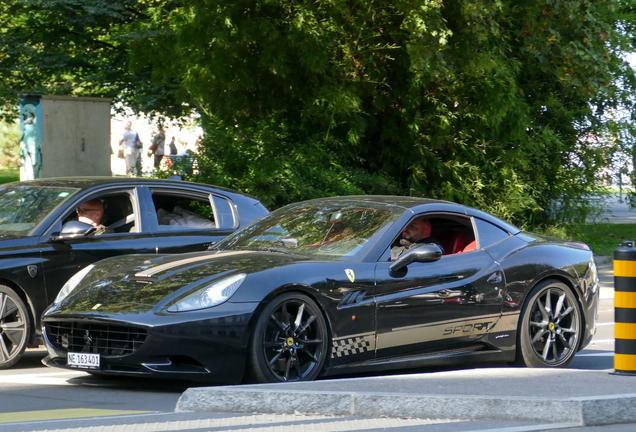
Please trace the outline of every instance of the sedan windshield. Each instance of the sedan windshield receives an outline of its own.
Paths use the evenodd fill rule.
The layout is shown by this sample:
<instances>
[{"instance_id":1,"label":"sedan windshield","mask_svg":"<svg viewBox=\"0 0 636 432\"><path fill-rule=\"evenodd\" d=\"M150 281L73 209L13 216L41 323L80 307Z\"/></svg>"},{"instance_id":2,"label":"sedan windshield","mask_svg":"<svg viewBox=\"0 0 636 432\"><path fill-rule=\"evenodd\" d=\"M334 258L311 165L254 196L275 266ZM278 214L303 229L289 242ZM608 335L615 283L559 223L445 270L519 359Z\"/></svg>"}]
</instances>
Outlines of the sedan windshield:
<instances>
[{"instance_id":1,"label":"sedan windshield","mask_svg":"<svg viewBox=\"0 0 636 432\"><path fill-rule=\"evenodd\" d=\"M262 218L218 243L215 248L221 250L265 250L331 259L358 260L368 253L371 248L394 221L404 212L404 208L388 204L351 202L335 202L307 203L293 204L282 208Z\"/></svg>"},{"instance_id":2,"label":"sedan windshield","mask_svg":"<svg viewBox=\"0 0 636 432\"><path fill-rule=\"evenodd\" d=\"M52 210L65 200L76 193L79 189L73 188L32 186L9 186L5 187L0 187L0 235L6 235L10 234L19 235L25 235L41 222Z\"/></svg>"}]
</instances>

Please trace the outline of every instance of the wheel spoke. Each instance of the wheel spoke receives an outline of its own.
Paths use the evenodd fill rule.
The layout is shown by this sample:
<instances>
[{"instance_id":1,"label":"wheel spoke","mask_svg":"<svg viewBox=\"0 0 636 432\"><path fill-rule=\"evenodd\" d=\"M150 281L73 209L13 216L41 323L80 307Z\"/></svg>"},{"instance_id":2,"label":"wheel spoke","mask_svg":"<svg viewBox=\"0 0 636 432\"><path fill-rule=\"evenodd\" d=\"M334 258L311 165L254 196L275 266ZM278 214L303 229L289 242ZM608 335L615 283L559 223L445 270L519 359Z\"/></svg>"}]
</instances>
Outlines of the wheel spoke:
<instances>
[{"instance_id":1,"label":"wheel spoke","mask_svg":"<svg viewBox=\"0 0 636 432\"><path fill-rule=\"evenodd\" d=\"M306 304L302 303L298 310L294 324L294 329L295 331L300 328L300 327L302 323L302 318L304 311L305 305Z\"/></svg>"},{"instance_id":2,"label":"wheel spoke","mask_svg":"<svg viewBox=\"0 0 636 432\"><path fill-rule=\"evenodd\" d=\"M548 338L544 347L542 355L543 360L547 362L547 357L549 353L550 349L552 345L552 339L550 338Z\"/></svg>"},{"instance_id":3,"label":"wheel spoke","mask_svg":"<svg viewBox=\"0 0 636 432\"><path fill-rule=\"evenodd\" d=\"M287 361L285 369L284 378L285 382L289 380L289 374L292 360L291 356L290 356Z\"/></svg>"},{"instance_id":4,"label":"wheel spoke","mask_svg":"<svg viewBox=\"0 0 636 432\"><path fill-rule=\"evenodd\" d=\"M572 333L576 334L578 332L577 329L571 328L562 328L562 333Z\"/></svg>"},{"instance_id":5,"label":"wheel spoke","mask_svg":"<svg viewBox=\"0 0 636 432\"><path fill-rule=\"evenodd\" d=\"M563 308L564 301L566 300L566 295L563 291L557 300L557 304L554 310L553 317L554 315L555 320L560 316L562 308Z\"/></svg>"},{"instance_id":6,"label":"wheel spoke","mask_svg":"<svg viewBox=\"0 0 636 432\"><path fill-rule=\"evenodd\" d=\"M0 294L0 319L3 319L5 315L4 311L5 311L6 304L6 300L7 296L1 293Z\"/></svg>"},{"instance_id":7,"label":"wheel spoke","mask_svg":"<svg viewBox=\"0 0 636 432\"><path fill-rule=\"evenodd\" d=\"M302 344L319 344L323 342L323 340L321 339L316 339L312 340L300 340L304 343Z\"/></svg>"},{"instance_id":8,"label":"wheel spoke","mask_svg":"<svg viewBox=\"0 0 636 432\"><path fill-rule=\"evenodd\" d=\"M299 335L305 332L305 331L311 324L316 318L317 317L313 315L311 316L310 316L306 323L302 326L298 333Z\"/></svg>"},{"instance_id":9,"label":"wheel spoke","mask_svg":"<svg viewBox=\"0 0 636 432\"><path fill-rule=\"evenodd\" d=\"M572 306L570 306L561 314L557 317L556 316L555 320L557 323L559 322L565 317L571 313L574 309Z\"/></svg>"},{"instance_id":10,"label":"wheel spoke","mask_svg":"<svg viewBox=\"0 0 636 432\"><path fill-rule=\"evenodd\" d=\"M547 291L545 304L545 308L546 312L550 313L554 311L552 311L551 300L551 289L548 289Z\"/></svg>"},{"instance_id":11,"label":"wheel spoke","mask_svg":"<svg viewBox=\"0 0 636 432\"><path fill-rule=\"evenodd\" d=\"M270 368L279 358L282 354L282 350L281 350L273 357L269 363Z\"/></svg>"},{"instance_id":12,"label":"wheel spoke","mask_svg":"<svg viewBox=\"0 0 636 432\"><path fill-rule=\"evenodd\" d=\"M532 340L532 342L533 344L537 342L546 332L545 329L542 328L541 330L537 332L537 333Z\"/></svg>"},{"instance_id":13,"label":"wheel spoke","mask_svg":"<svg viewBox=\"0 0 636 432\"><path fill-rule=\"evenodd\" d=\"M267 349L272 348L278 348L281 346L281 342L264 342L263 344L263 348Z\"/></svg>"},{"instance_id":14,"label":"wheel spoke","mask_svg":"<svg viewBox=\"0 0 636 432\"><path fill-rule=\"evenodd\" d=\"M561 334L558 334L559 338L565 347L569 349L572 349L572 347L567 339Z\"/></svg>"},{"instance_id":15,"label":"wheel spoke","mask_svg":"<svg viewBox=\"0 0 636 432\"><path fill-rule=\"evenodd\" d=\"M282 307L281 305L281 310L282 318L288 329L291 319L290 315L287 309L287 303L283 303Z\"/></svg>"},{"instance_id":16,"label":"wheel spoke","mask_svg":"<svg viewBox=\"0 0 636 432\"><path fill-rule=\"evenodd\" d=\"M5 339L0 336L0 361L5 361L9 359L10 358L10 354L8 350L5 341L3 340Z\"/></svg>"},{"instance_id":17,"label":"wheel spoke","mask_svg":"<svg viewBox=\"0 0 636 432\"><path fill-rule=\"evenodd\" d=\"M279 321L275 316L273 313L270 317L270 318L283 332L287 332L288 325L286 326Z\"/></svg>"},{"instance_id":18,"label":"wheel spoke","mask_svg":"<svg viewBox=\"0 0 636 432\"><path fill-rule=\"evenodd\" d=\"M303 353L303 354L311 359L313 363L318 363L319 361L313 354L305 350L300 351L298 351Z\"/></svg>"},{"instance_id":19,"label":"wheel spoke","mask_svg":"<svg viewBox=\"0 0 636 432\"><path fill-rule=\"evenodd\" d=\"M542 319L545 321L549 321L549 313L541 302L542 301L537 301L537 305L539 309L542 316Z\"/></svg>"},{"instance_id":20,"label":"wheel spoke","mask_svg":"<svg viewBox=\"0 0 636 432\"><path fill-rule=\"evenodd\" d=\"M544 329L548 326L548 322L547 321L543 321L539 322L530 321L529 324L534 327L538 327Z\"/></svg>"}]
</instances>

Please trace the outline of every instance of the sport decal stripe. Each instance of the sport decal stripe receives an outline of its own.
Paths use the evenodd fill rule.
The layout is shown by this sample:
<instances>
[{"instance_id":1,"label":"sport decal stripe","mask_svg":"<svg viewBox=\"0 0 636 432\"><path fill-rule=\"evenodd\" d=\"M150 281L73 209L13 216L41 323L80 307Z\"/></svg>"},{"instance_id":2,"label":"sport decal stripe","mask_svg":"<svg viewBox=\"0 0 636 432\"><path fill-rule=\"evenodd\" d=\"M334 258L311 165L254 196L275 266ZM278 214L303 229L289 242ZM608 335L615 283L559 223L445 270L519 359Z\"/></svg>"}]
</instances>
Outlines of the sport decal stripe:
<instances>
[{"instance_id":1,"label":"sport decal stripe","mask_svg":"<svg viewBox=\"0 0 636 432\"><path fill-rule=\"evenodd\" d=\"M614 366L615 370L619 371L623 370L624 371L636 371L636 355L619 354L615 354L614 359Z\"/></svg>"},{"instance_id":2,"label":"sport decal stripe","mask_svg":"<svg viewBox=\"0 0 636 432\"><path fill-rule=\"evenodd\" d=\"M151 277L159 273L179 267L185 265L201 261L211 260L215 257L223 257L241 254L250 253L250 251L238 251L234 252L230 252L219 254L207 254L200 256L178 260L174 261L154 267L146 271L135 274L135 277Z\"/></svg>"},{"instance_id":3,"label":"sport decal stripe","mask_svg":"<svg viewBox=\"0 0 636 432\"><path fill-rule=\"evenodd\" d=\"M615 322L615 339L636 339L636 324L632 323L625 323Z\"/></svg>"},{"instance_id":4,"label":"sport decal stripe","mask_svg":"<svg viewBox=\"0 0 636 432\"><path fill-rule=\"evenodd\" d=\"M0 413L0 423L11 423L50 420L71 419L96 417L154 413L155 411L112 410L106 409L73 408L75 409L46 410L22 412Z\"/></svg>"},{"instance_id":5,"label":"sport decal stripe","mask_svg":"<svg viewBox=\"0 0 636 432\"><path fill-rule=\"evenodd\" d=\"M442 322L404 327L392 329L392 331L378 334L377 347L378 350L382 349L453 338L462 336L481 335L485 335L490 332L496 327L496 331L515 331L518 317L518 312L513 312L502 315L494 314L473 317L468 319L450 320Z\"/></svg>"},{"instance_id":6,"label":"sport decal stripe","mask_svg":"<svg viewBox=\"0 0 636 432\"><path fill-rule=\"evenodd\" d=\"M636 293L626 292L615 292L615 301L614 303L616 308L636 308Z\"/></svg>"},{"instance_id":7,"label":"sport decal stripe","mask_svg":"<svg viewBox=\"0 0 636 432\"><path fill-rule=\"evenodd\" d=\"M636 261L614 260L614 275L620 277L636 277Z\"/></svg>"}]
</instances>

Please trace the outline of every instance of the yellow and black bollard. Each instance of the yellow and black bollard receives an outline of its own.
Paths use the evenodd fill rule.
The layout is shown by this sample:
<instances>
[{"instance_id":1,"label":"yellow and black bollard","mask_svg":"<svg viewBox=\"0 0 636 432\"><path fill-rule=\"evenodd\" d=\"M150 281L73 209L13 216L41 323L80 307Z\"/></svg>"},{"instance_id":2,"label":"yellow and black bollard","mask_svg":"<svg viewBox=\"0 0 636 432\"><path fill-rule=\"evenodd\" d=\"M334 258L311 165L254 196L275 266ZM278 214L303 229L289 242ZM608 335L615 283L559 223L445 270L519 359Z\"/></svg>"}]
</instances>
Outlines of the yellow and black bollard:
<instances>
[{"instance_id":1,"label":"yellow and black bollard","mask_svg":"<svg viewBox=\"0 0 636 432\"><path fill-rule=\"evenodd\" d=\"M636 374L636 251L633 241L624 241L614 252L614 276L615 298L615 348L614 367L617 374Z\"/></svg>"}]
</instances>

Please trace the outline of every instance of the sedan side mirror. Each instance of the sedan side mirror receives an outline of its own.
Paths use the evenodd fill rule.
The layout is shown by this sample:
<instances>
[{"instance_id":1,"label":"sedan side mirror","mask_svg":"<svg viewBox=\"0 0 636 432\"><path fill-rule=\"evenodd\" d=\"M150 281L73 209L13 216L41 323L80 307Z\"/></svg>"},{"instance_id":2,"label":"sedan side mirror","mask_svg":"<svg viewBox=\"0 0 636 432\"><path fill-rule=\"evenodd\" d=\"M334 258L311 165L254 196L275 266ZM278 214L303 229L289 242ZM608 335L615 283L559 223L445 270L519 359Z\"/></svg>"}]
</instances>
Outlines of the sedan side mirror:
<instances>
[{"instance_id":1,"label":"sedan side mirror","mask_svg":"<svg viewBox=\"0 0 636 432\"><path fill-rule=\"evenodd\" d=\"M439 260L442 255L442 251L440 247L434 244L427 244L419 246L414 246L408 250L389 266L389 270L392 272L396 272L414 262L433 262Z\"/></svg>"},{"instance_id":2,"label":"sedan side mirror","mask_svg":"<svg viewBox=\"0 0 636 432\"><path fill-rule=\"evenodd\" d=\"M81 238L89 237L95 233L96 229L94 226L77 221L68 221L63 227L59 235L59 236L51 238L52 241L63 241Z\"/></svg>"}]
</instances>

